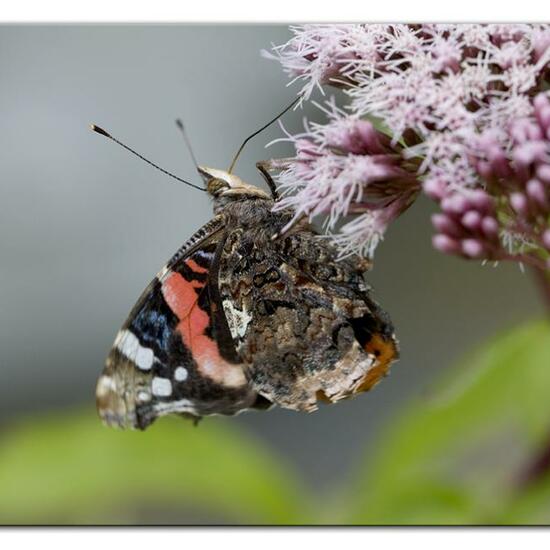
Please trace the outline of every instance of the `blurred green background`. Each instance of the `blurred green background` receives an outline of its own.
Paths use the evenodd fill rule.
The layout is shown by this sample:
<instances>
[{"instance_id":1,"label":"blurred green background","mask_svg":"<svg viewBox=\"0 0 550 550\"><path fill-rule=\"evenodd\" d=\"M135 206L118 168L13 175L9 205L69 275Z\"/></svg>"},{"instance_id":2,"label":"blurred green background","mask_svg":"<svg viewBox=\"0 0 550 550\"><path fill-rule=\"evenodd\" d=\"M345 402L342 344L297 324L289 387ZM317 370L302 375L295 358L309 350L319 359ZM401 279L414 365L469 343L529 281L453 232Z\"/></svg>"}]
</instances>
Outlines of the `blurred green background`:
<instances>
[{"instance_id":1,"label":"blurred green background","mask_svg":"<svg viewBox=\"0 0 550 550\"><path fill-rule=\"evenodd\" d=\"M212 214L207 197L176 184L87 129L95 122L169 170L192 179L194 171L173 120L183 117L200 163L225 168L242 139L286 106L295 92L276 63L260 58L260 50L289 39L286 26L186 25L61 26L15 25L0 27L0 108L2 113L0 195L0 523L198 524L365 523L385 524L550 523L550 481L544 474L528 477L529 470L550 443L550 329L530 275L514 265L484 266L437 254L430 246L432 205L422 199L393 225L377 252L375 269L369 277L379 301L392 316L401 345L401 358L388 377L370 393L309 415L280 410L205 420L196 428L180 419L161 419L145 433L124 433L104 428L95 416L94 385L114 336L142 289L174 251ZM289 144L263 145L283 134L276 125L252 141L235 170L248 182L261 183L253 165L257 160L291 154ZM322 113L312 105L286 116L283 123L292 132L300 131L303 116L322 121Z\"/></svg>"}]
</instances>

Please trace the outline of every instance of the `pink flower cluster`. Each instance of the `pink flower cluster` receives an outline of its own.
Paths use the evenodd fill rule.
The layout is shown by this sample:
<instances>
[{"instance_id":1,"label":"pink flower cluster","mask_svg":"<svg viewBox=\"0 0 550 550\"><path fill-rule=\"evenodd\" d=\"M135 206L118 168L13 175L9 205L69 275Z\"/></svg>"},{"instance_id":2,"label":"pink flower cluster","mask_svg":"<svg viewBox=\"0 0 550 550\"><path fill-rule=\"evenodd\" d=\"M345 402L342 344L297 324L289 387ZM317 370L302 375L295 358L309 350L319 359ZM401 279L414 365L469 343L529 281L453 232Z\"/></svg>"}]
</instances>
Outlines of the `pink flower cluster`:
<instances>
[{"instance_id":1,"label":"pink flower cluster","mask_svg":"<svg viewBox=\"0 0 550 550\"><path fill-rule=\"evenodd\" d=\"M550 116L550 25L431 24L427 25L307 25L290 28L294 35L285 45L273 47L270 57L278 59L293 81L303 81L301 96L306 101L317 88L324 94L324 85L338 86L345 92L345 104L340 108L332 98L322 108L328 120L324 123L306 123L305 133L288 137L295 145L296 155L278 177L285 195L280 207L293 206L297 216L326 214L327 226L345 252L371 255L389 223L409 206L421 190L437 201L442 210L432 218L437 233L433 243L440 251L478 259L514 259L542 266L549 256L550 190L549 120ZM340 223L345 216L354 215L353 220Z\"/></svg>"},{"instance_id":2,"label":"pink flower cluster","mask_svg":"<svg viewBox=\"0 0 550 550\"><path fill-rule=\"evenodd\" d=\"M438 233L433 240L434 247L444 252L463 255L468 258L500 259L516 259L544 269L549 267L544 261L550 254L550 102L548 95L540 93L533 100L534 117L520 117L511 121L505 128L486 130L472 143L470 163L483 183L483 189L452 189L442 181L433 178L425 182L424 191L440 204L443 213L433 215L432 222Z\"/></svg>"},{"instance_id":3,"label":"pink flower cluster","mask_svg":"<svg viewBox=\"0 0 550 550\"><path fill-rule=\"evenodd\" d=\"M367 256L371 256L388 224L413 202L421 188L415 173L418 163L403 157L403 147L399 144L393 144L388 136L376 129L370 121L354 117L348 117L341 113L332 102L326 112L331 122L325 125L310 123L305 134L287 137L295 144L296 157L290 165L280 173L278 178L281 190L286 195L277 203L276 209L295 208L295 217L325 215L327 229L333 231L343 217L352 214L359 214L358 218L344 225L335 236L344 255L359 251Z\"/></svg>"}]
</instances>

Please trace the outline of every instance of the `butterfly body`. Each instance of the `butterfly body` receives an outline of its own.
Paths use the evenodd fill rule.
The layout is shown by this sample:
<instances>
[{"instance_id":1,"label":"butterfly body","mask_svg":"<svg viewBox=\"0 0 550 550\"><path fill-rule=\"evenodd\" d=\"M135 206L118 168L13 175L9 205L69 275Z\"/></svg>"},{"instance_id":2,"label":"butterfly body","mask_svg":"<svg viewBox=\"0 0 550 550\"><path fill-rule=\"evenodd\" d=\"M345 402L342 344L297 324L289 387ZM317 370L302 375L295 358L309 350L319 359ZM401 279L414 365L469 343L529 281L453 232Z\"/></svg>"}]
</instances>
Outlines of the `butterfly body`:
<instances>
[{"instance_id":1,"label":"butterfly body","mask_svg":"<svg viewBox=\"0 0 550 550\"><path fill-rule=\"evenodd\" d=\"M371 388L386 372L398 353L392 323L370 296L370 289L363 279L368 263L351 259L339 260L333 246L304 221L289 226L293 216L291 211L273 211L274 198L259 188L245 183L236 176L220 170L201 168L214 203L214 218L194 235L174 256L145 290L117 336L96 389L98 411L106 424L144 429L159 416L173 413L197 419L212 414L232 415L247 409L264 409L274 405L300 411L315 411L318 401L335 402Z\"/></svg>"}]
</instances>

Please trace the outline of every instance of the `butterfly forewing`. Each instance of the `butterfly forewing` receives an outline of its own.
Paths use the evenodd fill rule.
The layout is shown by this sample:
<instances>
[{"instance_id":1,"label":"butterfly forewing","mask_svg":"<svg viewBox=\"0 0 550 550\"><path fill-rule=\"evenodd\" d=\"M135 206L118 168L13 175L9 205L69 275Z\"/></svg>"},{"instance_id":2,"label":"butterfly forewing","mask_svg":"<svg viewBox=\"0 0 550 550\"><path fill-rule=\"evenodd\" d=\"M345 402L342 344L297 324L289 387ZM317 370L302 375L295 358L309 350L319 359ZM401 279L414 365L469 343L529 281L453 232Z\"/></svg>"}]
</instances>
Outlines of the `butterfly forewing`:
<instances>
[{"instance_id":1,"label":"butterfly forewing","mask_svg":"<svg viewBox=\"0 0 550 550\"><path fill-rule=\"evenodd\" d=\"M253 404L256 398L255 392L248 387L242 366L234 352L221 354L217 341L225 328L217 322L211 295L211 280L217 278L216 254L225 239L225 231L220 225L210 222L178 251L145 290L117 335L96 389L98 411L106 423L117 426L145 428L159 416L170 413L177 413L198 418L211 413L232 414Z\"/></svg>"}]
</instances>

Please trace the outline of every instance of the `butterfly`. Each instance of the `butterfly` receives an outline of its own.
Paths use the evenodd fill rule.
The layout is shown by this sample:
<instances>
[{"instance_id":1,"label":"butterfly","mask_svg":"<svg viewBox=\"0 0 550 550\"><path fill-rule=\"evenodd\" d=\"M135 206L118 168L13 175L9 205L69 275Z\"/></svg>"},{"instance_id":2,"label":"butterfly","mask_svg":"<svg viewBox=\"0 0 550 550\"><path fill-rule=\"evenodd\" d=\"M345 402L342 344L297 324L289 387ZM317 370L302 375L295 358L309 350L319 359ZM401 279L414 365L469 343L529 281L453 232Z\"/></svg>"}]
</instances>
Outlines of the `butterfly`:
<instances>
[{"instance_id":1,"label":"butterfly","mask_svg":"<svg viewBox=\"0 0 550 550\"><path fill-rule=\"evenodd\" d=\"M319 236L307 219L295 221L291 210L273 211L278 194L264 163L256 163L272 193L245 182L230 171L197 166L213 203L214 217L197 231L173 256L143 292L116 337L96 386L96 401L99 414L106 424L118 427L144 429L160 417L172 413L195 420L214 414L233 415L245 410L280 407L297 411L315 411L319 402L333 403L371 389L386 373L399 354L393 327L388 315L375 303L364 277L370 263L356 258L340 259L334 245Z\"/></svg>"}]
</instances>

